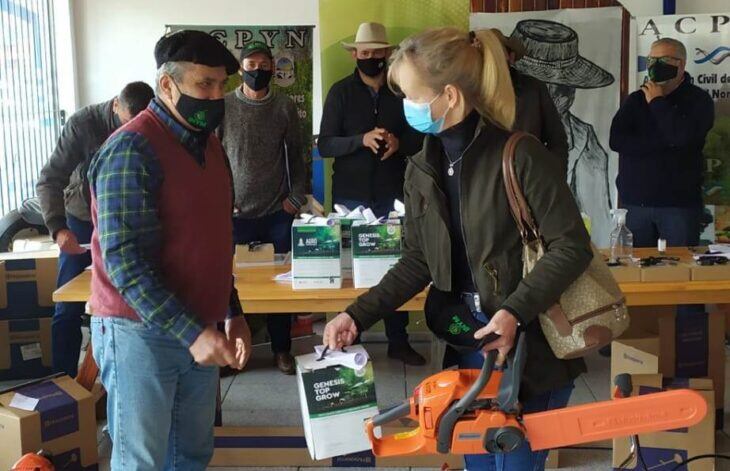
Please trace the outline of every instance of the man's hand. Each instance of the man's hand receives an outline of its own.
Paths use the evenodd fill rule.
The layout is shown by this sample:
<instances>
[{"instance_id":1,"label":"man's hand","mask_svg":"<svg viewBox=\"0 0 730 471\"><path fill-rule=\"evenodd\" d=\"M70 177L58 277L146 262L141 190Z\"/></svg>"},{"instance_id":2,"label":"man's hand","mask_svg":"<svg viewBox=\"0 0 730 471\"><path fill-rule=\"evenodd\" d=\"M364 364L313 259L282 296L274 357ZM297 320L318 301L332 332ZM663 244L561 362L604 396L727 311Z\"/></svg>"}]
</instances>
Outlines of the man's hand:
<instances>
[{"instance_id":1,"label":"man's hand","mask_svg":"<svg viewBox=\"0 0 730 471\"><path fill-rule=\"evenodd\" d=\"M56 242L62 252L73 255L77 255L85 253L87 250L79 245L77 238L71 230L67 229L60 229L56 234Z\"/></svg>"},{"instance_id":2,"label":"man's hand","mask_svg":"<svg viewBox=\"0 0 730 471\"><path fill-rule=\"evenodd\" d=\"M352 344L358 335L358 331L355 323L351 316L346 312L342 312L326 324L323 335L323 345L327 346L331 350L337 350Z\"/></svg>"},{"instance_id":3,"label":"man's hand","mask_svg":"<svg viewBox=\"0 0 730 471\"><path fill-rule=\"evenodd\" d=\"M215 326L207 326L190 347L189 350L195 362L201 365L208 366L230 366L234 367L238 364L235 352L235 347L230 344L224 335L217 330Z\"/></svg>"},{"instance_id":4,"label":"man's hand","mask_svg":"<svg viewBox=\"0 0 730 471\"><path fill-rule=\"evenodd\" d=\"M664 92L661 86L651 81L647 81L641 86L641 90L642 90L645 96L647 103L649 103L656 98L664 96Z\"/></svg>"},{"instance_id":5,"label":"man's hand","mask_svg":"<svg viewBox=\"0 0 730 471\"><path fill-rule=\"evenodd\" d=\"M369 148L376 156L378 152L386 137L387 131L382 128L376 128L371 131L363 135L363 146Z\"/></svg>"},{"instance_id":6,"label":"man's hand","mask_svg":"<svg viewBox=\"0 0 730 471\"><path fill-rule=\"evenodd\" d=\"M498 349L500 358L504 359L513 346L517 331L518 321L509 311L502 309L497 312L486 326L478 330L473 336L477 339L481 339L492 333L499 335L499 339L489 343L483 347L483 352Z\"/></svg>"},{"instance_id":7,"label":"man's hand","mask_svg":"<svg viewBox=\"0 0 730 471\"><path fill-rule=\"evenodd\" d=\"M394 154L399 150L399 139L392 133L388 132L385 137L386 151L380 160L386 160Z\"/></svg>"},{"instance_id":8,"label":"man's hand","mask_svg":"<svg viewBox=\"0 0 730 471\"><path fill-rule=\"evenodd\" d=\"M251 332L243 315L226 320L225 325L226 335L229 343L235 350L235 356L236 362L230 366L241 371L249 359L252 348Z\"/></svg>"},{"instance_id":9,"label":"man's hand","mask_svg":"<svg viewBox=\"0 0 730 471\"><path fill-rule=\"evenodd\" d=\"M282 207L284 211L290 215L295 216L296 216L299 211L299 209L294 206L288 198L285 198L282 203Z\"/></svg>"}]
</instances>

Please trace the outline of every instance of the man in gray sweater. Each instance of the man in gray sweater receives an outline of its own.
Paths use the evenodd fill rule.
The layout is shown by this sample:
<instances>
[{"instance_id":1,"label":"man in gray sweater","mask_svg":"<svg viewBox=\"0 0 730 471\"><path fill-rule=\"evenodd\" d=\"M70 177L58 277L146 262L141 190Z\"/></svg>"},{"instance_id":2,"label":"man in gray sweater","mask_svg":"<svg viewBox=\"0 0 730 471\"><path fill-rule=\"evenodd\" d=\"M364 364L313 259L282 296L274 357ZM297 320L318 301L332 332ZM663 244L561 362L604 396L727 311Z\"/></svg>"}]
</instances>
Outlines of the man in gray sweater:
<instances>
[{"instance_id":1,"label":"man in gray sweater","mask_svg":"<svg viewBox=\"0 0 730 471\"><path fill-rule=\"evenodd\" d=\"M114 131L146 108L154 93L151 87L143 82L134 82L125 86L118 96L108 101L88 106L73 114L66 123L53 153L41 171L36 187L44 221L50 233L60 248L57 284L61 286L80 274L91 262L91 253L79 245L90 242L92 227L89 204L90 200L86 174L91 158ZM53 367L56 372L63 372L73 377L76 375L82 338L81 327L81 316L84 311L84 303L56 303L52 326Z\"/></svg>"},{"instance_id":2,"label":"man in gray sweater","mask_svg":"<svg viewBox=\"0 0 730 471\"><path fill-rule=\"evenodd\" d=\"M273 54L264 42L254 41L245 46L241 55L243 84L225 97L225 118L217 131L231 163L235 193L234 217L233 222L235 244L244 244L255 241L274 244L277 253L287 253L291 247L291 225L296 214L305 203L305 166L302 156L302 141L296 104L286 95L273 92L269 86L273 71ZM295 373L294 359L291 354L291 315L267 315L267 325L276 366L285 374Z\"/></svg>"}]
</instances>

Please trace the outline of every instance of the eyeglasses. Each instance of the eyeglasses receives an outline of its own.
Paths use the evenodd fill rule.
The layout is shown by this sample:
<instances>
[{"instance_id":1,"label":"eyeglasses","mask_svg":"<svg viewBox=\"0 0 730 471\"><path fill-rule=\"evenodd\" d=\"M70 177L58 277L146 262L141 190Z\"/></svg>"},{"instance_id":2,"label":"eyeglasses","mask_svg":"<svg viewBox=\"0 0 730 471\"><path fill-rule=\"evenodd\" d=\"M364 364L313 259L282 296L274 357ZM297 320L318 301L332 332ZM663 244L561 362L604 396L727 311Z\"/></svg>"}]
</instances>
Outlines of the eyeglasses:
<instances>
[{"instance_id":1,"label":"eyeglasses","mask_svg":"<svg viewBox=\"0 0 730 471\"><path fill-rule=\"evenodd\" d=\"M647 65L652 65L657 62L668 63L672 61L681 61L681 58L676 57L672 56L665 56L657 57L647 56L646 59L647 61Z\"/></svg>"}]
</instances>

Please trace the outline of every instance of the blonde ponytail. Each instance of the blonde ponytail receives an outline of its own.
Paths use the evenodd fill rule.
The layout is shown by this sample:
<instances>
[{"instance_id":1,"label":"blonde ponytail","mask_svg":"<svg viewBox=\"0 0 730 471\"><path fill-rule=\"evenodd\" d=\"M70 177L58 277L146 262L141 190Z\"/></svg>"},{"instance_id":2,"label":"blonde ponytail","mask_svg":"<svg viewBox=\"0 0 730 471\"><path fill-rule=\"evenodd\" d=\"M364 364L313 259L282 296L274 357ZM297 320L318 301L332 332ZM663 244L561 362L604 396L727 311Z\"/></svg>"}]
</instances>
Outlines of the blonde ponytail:
<instances>
[{"instance_id":1,"label":"blonde ponytail","mask_svg":"<svg viewBox=\"0 0 730 471\"><path fill-rule=\"evenodd\" d=\"M468 103L475 107L482 116L501 128L511 130L514 123L516 111L515 95L503 47L494 33L488 30L480 30L472 35L452 27L428 30L411 36L402 41L392 58L387 78L392 89L398 90L398 68L406 59L417 69L423 82L436 92L441 92L447 84L455 85L462 91Z\"/></svg>"},{"instance_id":2,"label":"blonde ponytail","mask_svg":"<svg viewBox=\"0 0 730 471\"><path fill-rule=\"evenodd\" d=\"M475 47L481 48L483 56L481 83L481 98L480 102L484 108L477 107L482 113L488 116L502 127L511 131L514 124L516 113L516 99L508 65L505 56L504 48L499 40L491 30L475 31Z\"/></svg>"}]
</instances>

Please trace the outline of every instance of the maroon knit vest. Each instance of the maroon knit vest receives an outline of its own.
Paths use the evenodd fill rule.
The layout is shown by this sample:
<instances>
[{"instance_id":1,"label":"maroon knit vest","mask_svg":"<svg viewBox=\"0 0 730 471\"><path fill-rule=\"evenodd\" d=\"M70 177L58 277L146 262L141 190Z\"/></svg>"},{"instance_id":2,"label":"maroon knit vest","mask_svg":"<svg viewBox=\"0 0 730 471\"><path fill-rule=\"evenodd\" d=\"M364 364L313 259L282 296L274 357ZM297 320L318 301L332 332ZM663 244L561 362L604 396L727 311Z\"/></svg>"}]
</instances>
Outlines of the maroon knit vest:
<instances>
[{"instance_id":1,"label":"maroon knit vest","mask_svg":"<svg viewBox=\"0 0 730 471\"><path fill-rule=\"evenodd\" d=\"M232 185L230 172L225 161L226 157L218 138L211 134L205 152L205 166L200 166L168 128L151 110L147 109L117 132L141 133L149 142L161 166L163 178L157 197L157 210L162 232L161 251L156 262L162 283L184 303L197 318L207 325L224 320L228 309L232 283ZM92 188L91 195L91 211L94 228L91 245L93 263L90 308L93 315L105 317L122 317L139 320L140 316L127 304L109 279L102 261L98 231L96 198Z\"/></svg>"}]
</instances>

